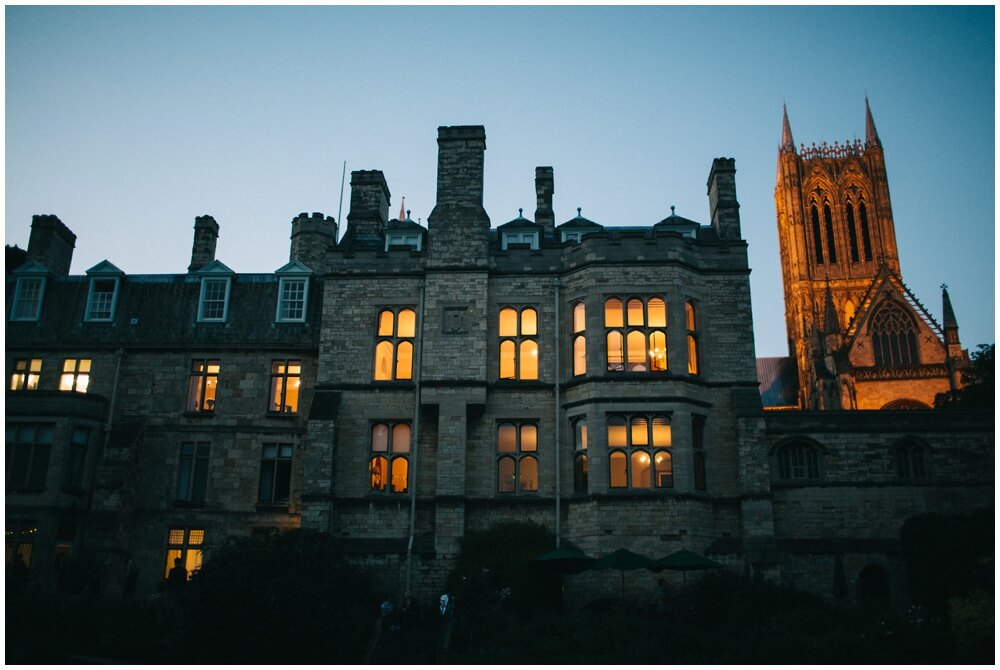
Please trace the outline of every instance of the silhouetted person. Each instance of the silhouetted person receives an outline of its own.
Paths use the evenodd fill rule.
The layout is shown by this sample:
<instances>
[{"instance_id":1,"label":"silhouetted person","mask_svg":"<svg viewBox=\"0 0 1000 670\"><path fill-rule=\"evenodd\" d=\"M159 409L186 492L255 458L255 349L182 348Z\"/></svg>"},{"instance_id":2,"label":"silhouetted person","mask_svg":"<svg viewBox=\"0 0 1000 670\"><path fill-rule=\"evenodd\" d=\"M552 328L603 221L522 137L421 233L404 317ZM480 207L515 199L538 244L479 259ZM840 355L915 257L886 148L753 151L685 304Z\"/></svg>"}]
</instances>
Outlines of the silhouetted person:
<instances>
[{"instance_id":1,"label":"silhouetted person","mask_svg":"<svg viewBox=\"0 0 1000 670\"><path fill-rule=\"evenodd\" d=\"M174 558L174 566L170 571L168 575L168 590L176 592L180 592L185 588L187 581L187 570L183 567L181 557Z\"/></svg>"}]
</instances>

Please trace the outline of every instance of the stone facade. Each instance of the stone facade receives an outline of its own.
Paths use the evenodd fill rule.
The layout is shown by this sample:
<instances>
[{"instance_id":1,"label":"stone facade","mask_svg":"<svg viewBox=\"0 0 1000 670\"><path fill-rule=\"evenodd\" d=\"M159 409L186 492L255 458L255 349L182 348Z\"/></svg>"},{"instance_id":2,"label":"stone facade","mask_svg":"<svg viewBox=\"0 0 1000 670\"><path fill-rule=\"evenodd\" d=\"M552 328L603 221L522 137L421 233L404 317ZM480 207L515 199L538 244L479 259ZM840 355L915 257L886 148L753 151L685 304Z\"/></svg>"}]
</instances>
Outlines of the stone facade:
<instances>
[{"instance_id":1,"label":"stone facade","mask_svg":"<svg viewBox=\"0 0 1000 670\"><path fill-rule=\"evenodd\" d=\"M68 578L45 567L72 559L109 594L118 594L129 566L139 569L139 591L154 591L175 555L195 569L198 557L228 537L304 527L331 532L392 591L429 598L441 589L467 532L511 520L534 520L594 556L622 547L657 558L682 548L710 555L727 565L828 593L836 560L853 577L874 565L889 572L896 599L903 598L898 531L905 518L929 510L960 511L991 504L993 415L884 412L764 412L758 391L746 241L742 239L733 159L715 159L708 180L709 226L673 214L650 226L606 228L580 216L555 226L553 168L536 169L536 222L522 217L494 228L482 205L486 131L480 126L439 128L438 198L426 229L409 220L389 220L390 190L379 170L354 172L347 230L319 212L293 218L289 264L270 274L235 274L214 257L218 223L198 216L189 273L126 276L106 261L82 276L68 275L69 261L46 264L66 251L65 236L51 237L52 221L37 221L25 263L7 275L8 562L18 554L55 589ZM567 594L577 600L613 592L619 586L592 574L567 579ZM883 276L878 300L908 300L897 274ZM857 377L860 399L877 396L898 380ZM649 590L657 577L647 573L629 580L629 589ZM87 384L77 387L81 360L88 360Z\"/></svg>"}]
</instances>

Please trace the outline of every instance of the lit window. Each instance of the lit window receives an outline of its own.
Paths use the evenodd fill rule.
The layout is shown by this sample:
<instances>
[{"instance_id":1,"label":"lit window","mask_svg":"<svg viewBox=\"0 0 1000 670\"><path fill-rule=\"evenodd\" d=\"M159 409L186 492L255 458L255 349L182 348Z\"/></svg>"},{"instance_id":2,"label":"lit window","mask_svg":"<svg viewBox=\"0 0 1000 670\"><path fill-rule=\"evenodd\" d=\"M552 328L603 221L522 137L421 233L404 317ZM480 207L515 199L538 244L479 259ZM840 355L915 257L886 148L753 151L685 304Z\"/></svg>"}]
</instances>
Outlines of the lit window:
<instances>
[{"instance_id":1,"label":"lit window","mask_svg":"<svg viewBox=\"0 0 1000 670\"><path fill-rule=\"evenodd\" d=\"M818 446L808 442L799 440L791 442L780 447L776 450L775 455L777 461L778 477L783 480L816 480L820 478L822 454Z\"/></svg>"},{"instance_id":2,"label":"lit window","mask_svg":"<svg viewBox=\"0 0 1000 670\"><path fill-rule=\"evenodd\" d=\"M518 233L512 232L506 232L502 234L502 249L506 250L513 246L519 246L523 245L528 247L533 250L539 249L538 232L522 232Z\"/></svg>"},{"instance_id":3,"label":"lit window","mask_svg":"<svg viewBox=\"0 0 1000 670\"><path fill-rule=\"evenodd\" d=\"M916 331L913 320L900 305L894 302L889 302L880 309L872 319L870 332L874 357L875 367L901 367L919 364Z\"/></svg>"},{"instance_id":4,"label":"lit window","mask_svg":"<svg viewBox=\"0 0 1000 670\"><path fill-rule=\"evenodd\" d=\"M538 460L537 455L538 433L537 425L533 423L522 423L504 422L499 424L497 435L497 490L501 493L534 492L538 491Z\"/></svg>"},{"instance_id":5,"label":"lit window","mask_svg":"<svg viewBox=\"0 0 1000 670\"><path fill-rule=\"evenodd\" d=\"M375 365L374 376L375 380L412 380L412 372L416 316L411 308L380 310L377 317L377 336L375 352Z\"/></svg>"},{"instance_id":6,"label":"lit window","mask_svg":"<svg viewBox=\"0 0 1000 670\"><path fill-rule=\"evenodd\" d=\"M706 475L706 467L704 449L705 416L693 415L692 420L692 437L694 481L695 489L699 491L705 491L707 488Z\"/></svg>"},{"instance_id":7,"label":"lit window","mask_svg":"<svg viewBox=\"0 0 1000 670\"><path fill-rule=\"evenodd\" d=\"M532 308L517 309L512 307L505 307L499 311L499 379L504 380L538 380L538 359L539 355L537 340L537 311Z\"/></svg>"},{"instance_id":8,"label":"lit window","mask_svg":"<svg viewBox=\"0 0 1000 670\"><path fill-rule=\"evenodd\" d=\"M178 480L176 500L198 503L205 502L209 466L210 442L183 442L181 446L178 470Z\"/></svg>"},{"instance_id":9,"label":"lit window","mask_svg":"<svg viewBox=\"0 0 1000 670\"><path fill-rule=\"evenodd\" d=\"M208 359L195 359L192 364L188 387L186 410L190 412L203 413L210 413L215 411L218 380L220 369L220 361Z\"/></svg>"},{"instance_id":10,"label":"lit window","mask_svg":"<svg viewBox=\"0 0 1000 670\"><path fill-rule=\"evenodd\" d=\"M71 391L81 393L86 393L89 385L89 380L91 368L91 359L65 359L59 385L59 391Z\"/></svg>"},{"instance_id":11,"label":"lit window","mask_svg":"<svg viewBox=\"0 0 1000 670\"><path fill-rule=\"evenodd\" d=\"M900 479L910 480L915 479L925 479L927 476L927 462L926 453L924 447L911 441L907 441L896 448L896 466L897 474Z\"/></svg>"},{"instance_id":12,"label":"lit window","mask_svg":"<svg viewBox=\"0 0 1000 670\"><path fill-rule=\"evenodd\" d=\"M418 233L413 234L395 233L391 233L386 236L385 249L387 251L393 247L406 247L417 251L421 250L422 235Z\"/></svg>"},{"instance_id":13,"label":"lit window","mask_svg":"<svg viewBox=\"0 0 1000 670\"><path fill-rule=\"evenodd\" d=\"M228 302L230 291L230 277L204 277L201 282L201 290L199 306L198 320L208 322L225 322L228 315Z\"/></svg>"},{"instance_id":14,"label":"lit window","mask_svg":"<svg viewBox=\"0 0 1000 670\"><path fill-rule=\"evenodd\" d=\"M279 282L279 302L276 320L280 322L305 322L308 290L308 279L302 278L280 277Z\"/></svg>"},{"instance_id":15,"label":"lit window","mask_svg":"<svg viewBox=\"0 0 1000 670\"><path fill-rule=\"evenodd\" d=\"M643 299L632 296L625 305L619 298L609 298L605 303L605 319L607 354L607 370L615 372L621 371L640 372L665 372L668 368L666 333L666 304L660 296Z\"/></svg>"},{"instance_id":16,"label":"lit window","mask_svg":"<svg viewBox=\"0 0 1000 670\"><path fill-rule=\"evenodd\" d=\"M259 489L259 502L267 504L287 503L290 499L291 479L291 471L293 448L291 444L265 443L262 448L262 456Z\"/></svg>"},{"instance_id":17,"label":"lit window","mask_svg":"<svg viewBox=\"0 0 1000 670\"><path fill-rule=\"evenodd\" d=\"M409 456L411 452L411 431L410 424L406 422L379 422L372 425L369 464L369 490L373 492L406 493L408 489Z\"/></svg>"},{"instance_id":18,"label":"lit window","mask_svg":"<svg viewBox=\"0 0 1000 670\"><path fill-rule=\"evenodd\" d=\"M688 375L698 375L700 370L698 352L698 345L699 337L696 319L696 313L694 304L692 300L688 300L685 304L685 313L687 336Z\"/></svg>"},{"instance_id":19,"label":"lit window","mask_svg":"<svg viewBox=\"0 0 1000 670\"><path fill-rule=\"evenodd\" d=\"M111 321L114 319L119 283L118 277L106 278L93 277L90 281L89 296L86 314L86 321Z\"/></svg>"},{"instance_id":20,"label":"lit window","mask_svg":"<svg viewBox=\"0 0 1000 670\"><path fill-rule=\"evenodd\" d=\"M83 486L88 445L91 432L89 428L77 426L73 428L65 471L64 486L67 490L76 491L81 490Z\"/></svg>"},{"instance_id":21,"label":"lit window","mask_svg":"<svg viewBox=\"0 0 1000 670\"><path fill-rule=\"evenodd\" d=\"M610 415L607 422L607 429L609 453L609 473L610 487L614 489L629 489L636 490L673 488L672 454L670 450L672 443L670 419L663 415L646 416L636 415Z\"/></svg>"},{"instance_id":22,"label":"lit window","mask_svg":"<svg viewBox=\"0 0 1000 670\"><path fill-rule=\"evenodd\" d=\"M185 572L185 581L190 578L192 574L201 568L205 533L203 529L187 528L170 528L168 535L168 545L164 573L164 579L169 578L171 569L177 565L183 568ZM176 559L180 559L180 563L175 563Z\"/></svg>"},{"instance_id":23,"label":"lit window","mask_svg":"<svg viewBox=\"0 0 1000 670\"><path fill-rule=\"evenodd\" d=\"M288 414L294 414L298 412L301 369L301 360L277 360L272 362L270 393L269 398L269 411L273 413Z\"/></svg>"},{"instance_id":24,"label":"lit window","mask_svg":"<svg viewBox=\"0 0 1000 670\"><path fill-rule=\"evenodd\" d=\"M47 476L53 436L53 426L49 424L16 424L6 426L6 448L8 455L7 484L9 489L20 490L44 490Z\"/></svg>"},{"instance_id":25,"label":"lit window","mask_svg":"<svg viewBox=\"0 0 1000 670\"><path fill-rule=\"evenodd\" d=\"M588 473L589 467L587 449L587 423L585 419L580 419L573 423L574 443L574 491L580 493L587 492L588 488Z\"/></svg>"},{"instance_id":26,"label":"lit window","mask_svg":"<svg viewBox=\"0 0 1000 670\"><path fill-rule=\"evenodd\" d=\"M585 307L582 302L576 304L573 309L573 375L577 376L586 374L586 364Z\"/></svg>"},{"instance_id":27,"label":"lit window","mask_svg":"<svg viewBox=\"0 0 1000 670\"><path fill-rule=\"evenodd\" d=\"M14 366L9 387L11 391L25 390L37 390L40 374L42 367L42 359L16 359Z\"/></svg>"},{"instance_id":28,"label":"lit window","mask_svg":"<svg viewBox=\"0 0 1000 670\"><path fill-rule=\"evenodd\" d=\"M8 580L11 576L11 572L24 571L31 567L34 541L38 533L37 522L33 520L13 519L7 519L5 536L6 552L6 566L8 570ZM18 565L13 565L16 560Z\"/></svg>"},{"instance_id":29,"label":"lit window","mask_svg":"<svg viewBox=\"0 0 1000 670\"><path fill-rule=\"evenodd\" d=\"M10 319L14 321L38 321L45 285L45 277L19 277L16 281L15 292Z\"/></svg>"}]
</instances>

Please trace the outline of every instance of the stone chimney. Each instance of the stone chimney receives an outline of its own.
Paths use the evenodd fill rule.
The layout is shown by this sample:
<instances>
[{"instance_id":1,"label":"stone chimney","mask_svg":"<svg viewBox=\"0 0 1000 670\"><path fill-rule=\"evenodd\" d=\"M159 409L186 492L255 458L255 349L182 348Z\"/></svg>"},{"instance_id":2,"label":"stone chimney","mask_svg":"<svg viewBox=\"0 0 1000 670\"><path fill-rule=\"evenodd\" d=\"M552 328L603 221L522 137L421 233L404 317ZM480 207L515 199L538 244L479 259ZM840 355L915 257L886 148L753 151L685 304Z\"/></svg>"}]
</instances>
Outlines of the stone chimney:
<instances>
[{"instance_id":1,"label":"stone chimney","mask_svg":"<svg viewBox=\"0 0 1000 670\"><path fill-rule=\"evenodd\" d=\"M713 162L707 185L710 204L711 222L721 239L741 239L739 207L736 195L735 176L735 161L731 158L716 158Z\"/></svg>"},{"instance_id":2,"label":"stone chimney","mask_svg":"<svg viewBox=\"0 0 1000 670\"><path fill-rule=\"evenodd\" d=\"M536 203L535 222L543 226L544 237L555 237L555 218L553 208L554 180L553 168L546 166L536 167L535 178Z\"/></svg>"},{"instance_id":3,"label":"stone chimney","mask_svg":"<svg viewBox=\"0 0 1000 670\"><path fill-rule=\"evenodd\" d=\"M69 273L76 237L74 233L54 215L33 215L31 229L26 256L27 260L35 260L46 266L54 274L65 275Z\"/></svg>"},{"instance_id":4,"label":"stone chimney","mask_svg":"<svg viewBox=\"0 0 1000 670\"><path fill-rule=\"evenodd\" d=\"M215 260L216 245L219 234L219 225L211 215L196 216L194 227L194 235L191 259L188 271L195 272Z\"/></svg>"},{"instance_id":5,"label":"stone chimney","mask_svg":"<svg viewBox=\"0 0 1000 670\"><path fill-rule=\"evenodd\" d=\"M325 265L325 258L326 250L337 243L338 227L336 221L331 217L315 212L310 215L304 212L292 219L290 254L290 260L299 261L315 271L321 271Z\"/></svg>"},{"instance_id":6,"label":"stone chimney","mask_svg":"<svg viewBox=\"0 0 1000 670\"><path fill-rule=\"evenodd\" d=\"M455 206L482 209L485 141L485 130L483 126L438 127L438 142L439 152L436 206L441 207Z\"/></svg>"},{"instance_id":7,"label":"stone chimney","mask_svg":"<svg viewBox=\"0 0 1000 670\"><path fill-rule=\"evenodd\" d=\"M367 170L363 171L352 171L350 209L348 215L348 231L356 238L369 238L378 237L383 231L388 221L390 194L386 181L382 172L378 170Z\"/></svg>"}]
</instances>

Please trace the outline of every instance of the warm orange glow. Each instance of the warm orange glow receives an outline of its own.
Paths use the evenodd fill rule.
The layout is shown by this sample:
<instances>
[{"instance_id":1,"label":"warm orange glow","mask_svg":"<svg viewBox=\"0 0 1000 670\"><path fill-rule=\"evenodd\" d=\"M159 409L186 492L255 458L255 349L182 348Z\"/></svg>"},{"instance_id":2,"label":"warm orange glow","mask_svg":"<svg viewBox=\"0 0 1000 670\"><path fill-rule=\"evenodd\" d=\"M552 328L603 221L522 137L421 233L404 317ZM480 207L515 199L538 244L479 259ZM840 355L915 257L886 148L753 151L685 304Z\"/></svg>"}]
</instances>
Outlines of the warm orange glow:
<instances>
[{"instance_id":1,"label":"warm orange glow","mask_svg":"<svg viewBox=\"0 0 1000 670\"><path fill-rule=\"evenodd\" d=\"M605 303L605 327L621 327L624 325L623 316L623 311L622 302L616 298L610 298Z\"/></svg>"},{"instance_id":2,"label":"warm orange glow","mask_svg":"<svg viewBox=\"0 0 1000 670\"><path fill-rule=\"evenodd\" d=\"M530 308L527 308L521 311L521 320L520 335L537 335L537 314L535 310Z\"/></svg>"},{"instance_id":3,"label":"warm orange glow","mask_svg":"<svg viewBox=\"0 0 1000 670\"><path fill-rule=\"evenodd\" d=\"M688 335L687 338L688 362L688 374L695 375L699 374L699 368L698 353L697 340L694 335Z\"/></svg>"},{"instance_id":4,"label":"warm orange glow","mask_svg":"<svg viewBox=\"0 0 1000 670\"><path fill-rule=\"evenodd\" d=\"M375 380L392 380L393 351L393 344L388 341L380 341L376 347Z\"/></svg>"},{"instance_id":5,"label":"warm orange glow","mask_svg":"<svg viewBox=\"0 0 1000 670\"><path fill-rule=\"evenodd\" d=\"M648 453L640 450L638 451L633 451L631 457L631 487L634 489L651 488L652 483L651 476L650 459Z\"/></svg>"},{"instance_id":6,"label":"warm orange glow","mask_svg":"<svg viewBox=\"0 0 1000 670\"><path fill-rule=\"evenodd\" d=\"M399 312L398 321L397 336L402 337L411 338L415 336L415 311L408 309L404 309Z\"/></svg>"},{"instance_id":7,"label":"warm orange glow","mask_svg":"<svg viewBox=\"0 0 1000 670\"><path fill-rule=\"evenodd\" d=\"M407 341L402 341L397 346L396 379L412 379L412 362L413 344Z\"/></svg>"},{"instance_id":8,"label":"warm orange glow","mask_svg":"<svg viewBox=\"0 0 1000 670\"><path fill-rule=\"evenodd\" d=\"M627 310L628 326L643 326L645 322L644 317L644 310L642 301L638 299L630 299L627 304Z\"/></svg>"},{"instance_id":9,"label":"warm orange glow","mask_svg":"<svg viewBox=\"0 0 1000 670\"><path fill-rule=\"evenodd\" d=\"M666 319L666 305L662 298L655 297L648 300L648 326L653 327L661 327L665 328L667 324Z\"/></svg>"},{"instance_id":10,"label":"warm orange glow","mask_svg":"<svg viewBox=\"0 0 1000 670\"><path fill-rule=\"evenodd\" d=\"M671 446L672 440L671 426L668 418L663 416L654 416L652 422L653 432L652 430L653 445L659 447Z\"/></svg>"},{"instance_id":11,"label":"warm orange glow","mask_svg":"<svg viewBox=\"0 0 1000 670\"><path fill-rule=\"evenodd\" d=\"M517 336L517 312L512 308L503 308L499 314L499 337L513 337Z\"/></svg>"},{"instance_id":12,"label":"warm orange glow","mask_svg":"<svg viewBox=\"0 0 1000 670\"><path fill-rule=\"evenodd\" d=\"M404 457L397 457L392 460L392 471L391 475L392 487L392 491L396 493L404 493L407 491L408 475L408 460Z\"/></svg>"},{"instance_id":13,"label":"warm orange glow","mask_svg":"<svg viewBox=\"0 0 1000 670\"><path fill-rule=\"evenodd\" d=\"M538 348L536 343L532 340L523 340L520 346L520 372L519 379L530 380L538 379Z\"/></svg>"},{"instance_id":14,"label":"warm orange glow","mask_svg":"<svg viewBox=\"0 0 1000 670\"><path fill-rule=\"evenodd\" d=\"M510 340L506 340L500 343L500 371L499 375L500 379L515 379L515 355L516 347L514 342Z\"/></svg>"},{"instance_id":15,"label":"warm orange glow","mask_svg":"<svg viewBox=\"0 0 1000 670\"><path fill-rule=\"evenodd\" d=\"M646 347L645 336L643 332L638 330L631 330L627 336L627 345L628 367L629 371L646 371Z\"/></svg>"},{"instance_id":16,"label":"warm orange glow","mask_svg":"<svg viewBox=\"0 0 1000 670\"><path fill-rule=\"evenodd\" d=\"M644 417L633 417L631 420L631 444L634 446L644 446L648 444L649 437L648 426L648 420Z\"/></svg>"},{"instance_id":17,"label":"warm orange glow","mask_svg":"<svg viewBox=\"0 0 1000 670\"><path fill-rule=\"evenodd\" d=\"M532 457L525 457L520 460L519 467L520 465L519 482L521 491L538 491L538 463L536 459Z\"/></svg>"},{"instance_id":18,"label":"warm orange glow","mask_svg":"<svg viewBox=\"0 0 1000 670\"><path fill-rule=\"evenodd\" d=\"M383 337L391 337L394 333L394 313L390 310L384 310L379 314L378 323L378 336Z\"/></svg>"},{"instance_id":19,"label":"warm orange glow","mask_svg":"<svg viewBox=\"0 0 1000 670\"><path fill-rule=\"evenodd\" d=\"M498 491L502 493L513 492L515 489L515 461L513 457L507 456L498 459Z\"/></svg>"},{"instance_id":20,"label":"warm orange glow","mask_svg":"<svg viewBox=\"0 0 1000 670\"><path fill-rule=\"evenodd\" d=\"M688 331L692 331L696 330L695 309L693 304L690 300L685 303L685 310L686 328Z\"/></svg>"},{"instance_id":21,"label":"warm orange glow","mask_svg":"<svg viewBox=\"0 0 1000 670\"><path fill-rule=\"evenodd\" d=\"M505 423L498 426L498 451L503 452L516 452L517 429L515 424Z\"/></svg>"},{"instance_id":22,"label":"warm orange glow","mask_svg":"<svg viewBox=\"0 0 1000 670\"><path fill-rule=\"evenodd\" d=\"M586 338L583 336L578 336L574 339L573 348L573 373L575 377L586 373Z\"/></svg>"},{"instance_id":23,"label":"warm orange glow","mask_svg":"<svg viewBox=\"0 0 1000 670\"><path fill-rule=\"evenodd\" d=\"M585 332L585 307L583 303L578 303L574 306L573 313L573 333Z\"/></svg>"},{"instance_id":24,"label":"warm orange glow","mask_svg":"<svg viewBox=\"0 0 1000 670\"><path fill-rule=\"evenodd\" d=\"M521 426L521 436L520 448L522 452L527 451L537 451L537 427L532 424L526 424Z\"/></svg>"},{"instance_id":25,"label":"warm orange glow","mask_svg":"<svg viewBox=\"0 0 1000 670\"><path fill-rule=\"evenodd\" d=\"M607 431L608 433L608 443L609 447L623 447L627 445L627 436L626 423L624 418L615 416L608 419Z\"/></svg>"},{"instance_id":26,"label":"warm orange glow","mask_svg":"<svg viewBox=\"0 0 1000 670\"><path fill-rule=\"evenodd\" d=\"M607 362L609 371L620 371L624 369L624 355L623 338L621 332L617 331L610 331L607 336Z\"/></svg>"},{"instance_id":27,"label":"warm orange glow","mask_svg":"<svg viewBox=\"0 0 1000 670\"><path fill-rule=\"evenodd\" d=\"M618 451L610 454L609 459L609 464L610 484L611 488L627 488L627 459L623 452Z\"/></svg>"},{"instance_id":28,"label":"warm orange glow","mask_svg":"<svg viewBox=\"0 0 1000 670\"><path fill-rule=\"evenodd\" d=\"M667 346L666 335L661 331L654 331L649 335L650 345L650 352L651 370L656 371L665 371L668 369L667 358Z\"/></svg>"}]
</instances>

